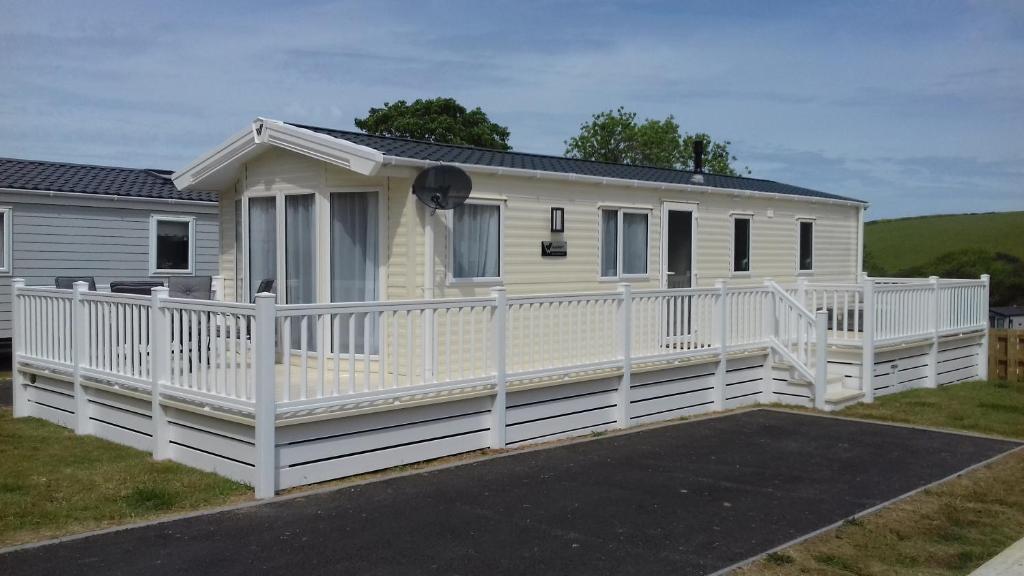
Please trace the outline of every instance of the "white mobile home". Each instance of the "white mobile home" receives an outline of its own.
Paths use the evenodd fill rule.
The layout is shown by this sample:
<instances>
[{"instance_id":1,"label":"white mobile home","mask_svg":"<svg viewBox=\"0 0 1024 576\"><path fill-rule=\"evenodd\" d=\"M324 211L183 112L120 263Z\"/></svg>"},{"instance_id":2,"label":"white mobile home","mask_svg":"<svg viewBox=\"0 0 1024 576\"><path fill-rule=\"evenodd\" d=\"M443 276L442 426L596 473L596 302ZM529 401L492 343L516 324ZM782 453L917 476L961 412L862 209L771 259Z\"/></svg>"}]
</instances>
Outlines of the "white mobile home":
<instances>
[{"instance_id":1,"label":"white mobile home","mask_svg":"<svg viewBox=\"0 0 1024 576\"><path fill-rule=\"evenodd\" d=\"M11 277L21 277L33 285L53 285L55 277L94 277L99 285L107 285L112 280L145 280L176 275L217 275L218 225L215 193L176 190L171 180L169 171L124 168L5 158L0 159L0 339L9 345L11 336Z\"/></svg>"},{"instance_id":2,"label":"white mobile home","mask_svg":"<svg viewBox=\"0 0 1024 576\"><path fill-rule=\"evenodd\" d=\"M162 288L140 297L15 284L15 414L33 415L251 483L262 498L280 489L488 447L501 448L760 403L783 402L829 410L913 387L943 385L986 376L988 279L870 279L861 273L864 202L769 181L429 143L260 120L172 177L179 191L211 190L219 194L220 270L226 281L226 303L171 297ZM440 163L461 167L474 181L467 204L437 213L417 201L410 188L420 171Z\"/></svg>"}]
</instances>

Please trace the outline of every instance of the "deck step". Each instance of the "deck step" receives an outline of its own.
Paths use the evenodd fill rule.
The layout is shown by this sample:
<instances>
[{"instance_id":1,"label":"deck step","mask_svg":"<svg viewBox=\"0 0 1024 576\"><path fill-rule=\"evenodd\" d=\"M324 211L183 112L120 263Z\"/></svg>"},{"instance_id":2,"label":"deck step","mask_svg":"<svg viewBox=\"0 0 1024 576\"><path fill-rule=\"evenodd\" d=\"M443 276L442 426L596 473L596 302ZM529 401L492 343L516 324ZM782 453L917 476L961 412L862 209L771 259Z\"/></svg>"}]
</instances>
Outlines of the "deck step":
<instances>
[{"instance_id":1,"label":"deck step","mask_svg":"<svg viewBox=\"0 0 1024 576\"><path fill-rule=\"evenodd\" d=\"M863 397L863 392L864 391L844 388L841 386L829 386L826 391L825 399L826 403L833 404L847 403Z\"/></svg>"}]
</instances>

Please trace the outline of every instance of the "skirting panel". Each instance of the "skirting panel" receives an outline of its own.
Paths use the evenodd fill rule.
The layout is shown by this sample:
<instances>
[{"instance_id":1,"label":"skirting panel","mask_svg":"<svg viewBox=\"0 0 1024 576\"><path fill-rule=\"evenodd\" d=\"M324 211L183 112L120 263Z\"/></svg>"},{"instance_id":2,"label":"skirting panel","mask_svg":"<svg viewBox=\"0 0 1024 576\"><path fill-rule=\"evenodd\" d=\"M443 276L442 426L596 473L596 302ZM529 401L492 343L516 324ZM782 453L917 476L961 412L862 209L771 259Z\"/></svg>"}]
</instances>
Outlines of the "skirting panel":
<instances>
[{"instance_id":1,"label":"skirting panel","mask_svg":"<svg viewBox=\"0 0 1024 576\"><path fill-rule=\"evenodd\" d=\"M451 402L280 427L277 431L278 485L280 489L334 479L489 447L491 397L483 397Z\"/></svg>"},{"instance_id":2,"label":"skirting panel","mask_svg":"<svg viewBox=\"0 0 1024 576\"><path fill-rule=\"evenodd\" d=\"M881 396L906 390L925 386L928 380L929 360L929 345L922 345L876 353L873 384L876 396Z\"/></svg>"},{"instance_id":3,"label":"skirting panel","mask_svg":"<svg viewBox=\"0 0 1024 576\"><path fill-rule=\"evenodd\" d=\"M575 436L612 428L616 423L617 392L619 381L618 377L546 387L509 394L506 421L506 443L511 446L522 443L541 442L569 436Z\"/></svg>"},{"instance_id":4,"label":"skirting panel","mask_svg":"<svg viewBox=\"0 0 1024 576\"><path fill-rule=\"evenodd\" d=\"M977 379L980 375L980 367L979 363L981 351L980 341L959 339L954 341L940 342L939 351L937 357L937 379L939 386Z\"/></svg>"}]
</instances>

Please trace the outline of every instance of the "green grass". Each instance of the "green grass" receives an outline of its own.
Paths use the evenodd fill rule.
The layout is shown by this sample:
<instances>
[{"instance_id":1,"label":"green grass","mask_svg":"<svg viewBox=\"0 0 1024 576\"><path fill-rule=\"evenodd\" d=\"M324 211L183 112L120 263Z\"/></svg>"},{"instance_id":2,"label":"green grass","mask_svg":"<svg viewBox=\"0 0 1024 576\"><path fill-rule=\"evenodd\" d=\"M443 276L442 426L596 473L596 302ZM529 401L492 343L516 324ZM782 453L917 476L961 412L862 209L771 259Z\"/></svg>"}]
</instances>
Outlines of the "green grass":
<instances>
[{"instance_id":1,"label":"green grass","mask_svg":"<svg viewBox=\"0 0 1024 576\"><path fill-rule=\"evenodd\" d=\"M768 556L751 566L739 571L740 575L790 576L803 574L828 575L873 575L910 574L932 576L948 576L968 574L1024 535L1024 453L1017 452L953 480L923 491L866 517L846 522L839 528ZM917 390L881 397L872 405L856 405L839 412L844 416L960 430L1024 440L1024 383L973 382L932 390Z\"/></svg>"},{"instance_id":2,"label":"green grass","mask_svg":"<svg viewBox=\"0 0 1024 576\"><path fill-rule=\"evenodd\" d=\"M1024 260L1024 212L1015 212L929 216L868 222L865 226L865 251L868 258L889 272L926 264L947 253L967 249L982 249L992 252L1003 252Z\"/></svg>"},{"instance_id":3,"label":"green grass","mask_svg":"<svg viewBox=\"0 0 1024 576\"><path fill-rule=\"evenodd\" d=\"M858 404L841 411L840 415L852 417L962 430L1024 440L1024 383L990 382L969 382L932 390L918 389L882 397L872 404Z\"/></svg>"},{"instance_id":4,"label":"green grass","mask_svg":"<svg viewBox=\"0 0 1024 576\"><path fill-rule=\"evenodd\" d=\"M35 418L12 419L10 409L0 409L0 547L101 528L113 525L245 500L251 497L251 488L221 477L171 462L156 462L146 453L88 436L77 436L66 429Z\"/></svg>"}]
</instances>

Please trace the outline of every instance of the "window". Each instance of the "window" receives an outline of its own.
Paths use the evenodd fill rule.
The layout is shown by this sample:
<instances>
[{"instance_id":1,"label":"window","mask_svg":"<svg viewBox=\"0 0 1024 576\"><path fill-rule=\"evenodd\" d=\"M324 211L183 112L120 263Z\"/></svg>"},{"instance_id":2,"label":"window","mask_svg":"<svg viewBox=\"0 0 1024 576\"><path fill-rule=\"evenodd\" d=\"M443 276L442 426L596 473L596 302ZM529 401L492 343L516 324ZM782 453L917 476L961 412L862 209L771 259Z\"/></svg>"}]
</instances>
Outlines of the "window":
<instances>
[{"instance_id":1,"label":"window","mask_svg":"<svg viewBox=\"0 0 1024 576\"><path fill-rule=\"evenodd\" d=\"M751 225L751 219L748 217L734 217L733 228L733 272L739 272L743 273L750 272Z\"/></svg>"},{"instance_id":2,"label":"window","mask_svg":"<svg viewBox=\"0 0 1024 576\"><path fill-rule=\"evenodd\" d=\"M12 242L12 232L13 228L11 220L12 210L8 207L0 208L0 274L11 274Z\"/></svg>"},{"instance_id":3,"label":"window","mask_svg":"<svg viewBox=\"0 0 1024 576\"><path fill-rule=\"evenodd\" d=\"M617 209L601 209L601 234L600 276L604 278L614 278L630 276L643 276L647 274L648 246L648 226L649 214L644 211Z\"/></svg>"},{"instance_id":4,"label":"window","mask_svg":"<svg viewBox=\"0 0 1024 576\"><path fill-rule=\"evenodd\" d=\"M192 260L194 232L194 219L189 217L174 217L154 216L152 220L151 233L151 265L152 273L179 273L186 274L192 272Z\"/></svg>"},{"instance_id":5,"label":"window","mask_svg":"<svg viewBox=\"0 0 1024 576\"><path fill-rule=\"evenodd\" d=\"M500 203L465 203L453 211L451 252L452 256L452 279L457 280L477 279L498 280L501 276L501 233L502 207Z\"/></svg>"},{"instance_id":6,"label":"window","mask_svg":"<svg viewBox=\"0 0 1024 576\"><path fill-rule=\"evenodd\" d=\"M811 221L799 221L799 271L813 271L813 231L814 223Z\"/></svg>"}]
</instances>

